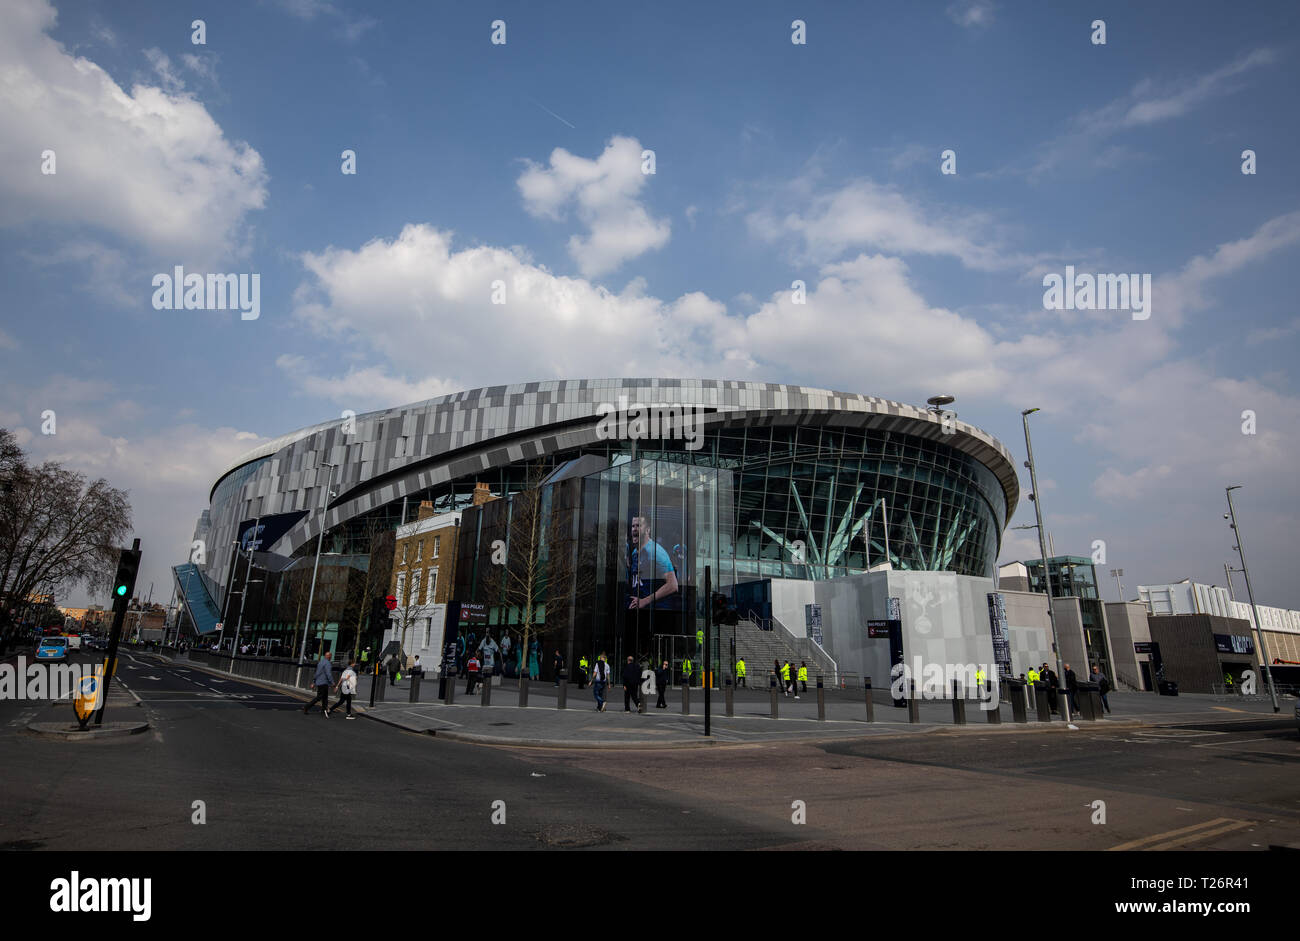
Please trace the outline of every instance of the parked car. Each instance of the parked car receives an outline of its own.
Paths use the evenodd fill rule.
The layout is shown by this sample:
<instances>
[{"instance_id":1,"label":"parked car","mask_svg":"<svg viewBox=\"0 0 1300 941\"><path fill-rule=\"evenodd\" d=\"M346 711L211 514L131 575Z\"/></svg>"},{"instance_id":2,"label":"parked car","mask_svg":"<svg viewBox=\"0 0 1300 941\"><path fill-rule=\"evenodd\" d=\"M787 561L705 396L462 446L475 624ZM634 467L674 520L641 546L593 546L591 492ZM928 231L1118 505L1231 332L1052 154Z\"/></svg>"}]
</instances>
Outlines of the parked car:
<instances>
[{"instance_id":1,"label":"parked car","mask_svg":"<svg viewBox=\"0 0 1300 941\"><path fill-rule=\"evenodd\" d=\"M36 660L53 661L67 660L67 637L43 637L36 652Z\"/></svg>"}]
</instances>

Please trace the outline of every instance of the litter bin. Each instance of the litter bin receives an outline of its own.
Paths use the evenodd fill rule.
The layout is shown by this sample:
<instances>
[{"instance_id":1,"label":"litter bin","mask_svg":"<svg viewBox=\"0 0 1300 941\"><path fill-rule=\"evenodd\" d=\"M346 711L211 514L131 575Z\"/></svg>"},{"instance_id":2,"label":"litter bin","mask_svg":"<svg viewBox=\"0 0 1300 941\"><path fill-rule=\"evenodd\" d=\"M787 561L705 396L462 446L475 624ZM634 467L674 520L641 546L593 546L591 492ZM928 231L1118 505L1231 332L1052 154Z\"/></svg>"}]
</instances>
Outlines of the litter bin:
<instances>
[{"instance_id":1,"label":"litter bin","mask_svg":"<svg viewBox=\"0 0 1300 941\"><path fill-rule=\"evenodd\" d=\"M1095 721L1098 717L1094 704L1099 701L1093 699L1097 689L1096 684L1080 682L1076 684L1075 703L1079 718L1089 721Z\"/></svg>"},{"instance_id":2,"label":"litter bin","mask_svg":"<svg viewBox=\"0 0 1300 941\"><path fill-rule=\"evenodd\" d=\"M1158 683L1158 691L1159 695L1170 696L1178 696L1178 685L1176 681L1160 680Z\"/></svg>"}]
</instances>

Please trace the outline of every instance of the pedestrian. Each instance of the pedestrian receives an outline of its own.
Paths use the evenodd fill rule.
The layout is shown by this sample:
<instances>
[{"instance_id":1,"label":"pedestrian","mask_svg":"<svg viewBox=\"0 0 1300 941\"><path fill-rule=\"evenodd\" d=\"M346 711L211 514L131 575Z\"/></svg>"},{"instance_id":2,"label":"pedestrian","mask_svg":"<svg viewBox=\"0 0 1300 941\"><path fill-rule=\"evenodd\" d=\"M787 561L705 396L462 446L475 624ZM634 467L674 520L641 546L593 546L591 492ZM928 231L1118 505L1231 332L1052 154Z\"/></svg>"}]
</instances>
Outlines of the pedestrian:
<instances>
[{"instance_id":1,"label":"pedestrian","mask_svg":"<svg viewBox=\"0 0 1300 941\"><path fill-rule=\"evenodd\" d=\"M395 685L399 672L399 664L398 655L390 653L386 659L390 686Z\"/></svg>"},{"instance_id":2,"label":"pedestrian","mask_svg":"<svg viewBox=\"0 0 1300 941\"><path fill-rule=\"evenodd\" d=\"M357 664L353 658L342 674L336 686L340 696L339 700L332 709L337 709L341 706L346 706L346 719L355 719L352 709L352 701L357 689Z\"/></svg>"},{"instance_id":3,"label":"pedestrian","mask_svg":"<svg viewBox=\"0 0 1300 941\"><path fill-rule=\"evenodd\" d=\"M413 660L410 670L410 673L414 676L423 676L424 670L420 662L420 658L417 654Z\"/></svg>"},{"instance_id":4,"label":"pedestrian","mask_svg":"<svg viewBox=\"0 0 1300 941\"><path fill-rule=\"evenodd\" d=\"M529 645L528 670L530 680L535 680L539 678L540 674L540 646L537 640L532 640Z\"/></svg>"},{"instance_id":5,"label":"pedestrian","mask_svg":"<svg viewBox=\"0 0 1300 941\"><path fill-rule=\"evenodd\" d=\"M554 653L553 662L554 682L554 686L558 688L561 679L564 673L564 658L561 651L558 647Z\"/></svg>"},{"instance_id":6,"label":"pedestrian","mask_svg":"<svg viewBox=\"0 0 1300 941\"><path fill-rule=\"evenodd\" d=\"M313 681L317 691L316 697L304 707L304 714L308 713L313 706L319 701L325 718L329 717L329 693L333 678L333 670L329 652L325 652L318 661Z\"/></svg>"},{"instance_id":7,"label":"pedestrian","mask_svg":"<svg viewBox=\"0 0 1300 941\"><path fill-rule=\"evenodd\" d=\"M1048 693L1049 707L1050 711L1054 713L1059 712L1057 697L1057 692L1059 685L1059 678L1055 672L1051 670L1045 661L1040 668L1040 672L1042 679L1046 684Z\"/></svg>"},{"instance_id":8,"label":"pedestrian","mask_svg":"<svg viewBox=\"0 0 1300 941\"><path fill-rule=\"evenodd\" d=\"M625 693L625 711L630 712L632 703L640 709L639 687L641 680L641 671L634 662L633 657L629 655L623 668L622 677Z\"/></svg>"},{"instance_id":9,"label":"pedestrian","mask_svg":"<svg viewBox=\"0 0 1300 941\"><path fill-rule=\"evenodd\" d=\"M788 695L793 685L795 688L796 699L797 697L797 685L792 674L792 668L788 658L781 668L781 675L785 694Z\"/></svg>"},{"instance_id":10,"label":"pedestrian","mask_svg":"<svg viewBox=\"0 0 1300 941\"><path fill-rule=\"evenodd\" d=\"M736 682L738 687L746 687L746 664L743 657L737 659L736 666Z\"/></svg>"},{"instance_id":11,"label":"pedestrian","mask_svg":"<svg viewBox=\"0 0 1300 941\"><path fill-rule=\"evenodd\" d=\"M693 662L690 657L686 657L682 663L682 667L683 685L687 687L691 687L691 682L693 671Z\"/></svg>"},{"instance_id":12,"label":"pedestrian","mask_svg":"<svg viewBox=\"0 0 1300 941\"><path fill-rule=\"evenodd\" d=\"M802 691L807 692L808 668L805 661L801 661L800 667L798 671L798 680L802 687Z\"/></svg>"},{"instance_id":13,"label":"pedestrian","mask_svg":"<svg viewBox=\"0 0 1300 941\"><path fill-rule=\"evenodd\" d=\"M671 672L668 660L664 660L661 667L655 671L655 675L658 697L656 708L668 708L665 697L671 678Z\"/></svg>"},{"instance_id":14,"label":"pedestrian","mask_svg":"<svg viewBox=\"0 0 1300 941\"><path fill-rule=\"evenodd\" d=\"M593 671L593 693L596 704L596 711L605 711L605 694L610 678L610 667L606 660L606 656L602 653L595 664Z\"/></svg>"},{"instance_id":15,"label":"pedestrian","mask_svg":"<svg viewBox=\"0 0 1300 941\"><path fill-rule=\"evenodd\" d=\"M1065 674L1065 681L1068 705L1071 713L1076 714L1079 712L1077 704L1077 679L1075 674L1068 663L1064 663L1063 667Z\"/></svg>"},{"instance_id":16,"label":"pedestrian","mask_svg":"<svg viewBox=\"0 0 1300 941\"><path fill-rule=\"evenodd\" d=\"M1108 702L1107 695L1111 687L1108 677L1094 664L1092 667L1091 682L1097 684L1099 691L1100 698L1106 713L1111 712Z\"/></svg>"},{"instance_id":17,"label":"pedestrian","mask_svg":"<svg viewBox=\"0 0 1300 941\"><path fill-rule=\"evenodd\" d=\"M472 694L479 678L480 664L476 654L471 652L470 656L466 664L467 684L466 695Z\"/></svg>"},{"instance_id":18,"label":"pedestrian","mask_svg":"<svg viewBox=\"0 0 1300 941\"><path fill-rule=\"evenodd\" d=\"M578 663L577 672L578 690L585 689L588 670L589 670L589 663L586 655L582 654Z\"/></svg>"}]
</instances>

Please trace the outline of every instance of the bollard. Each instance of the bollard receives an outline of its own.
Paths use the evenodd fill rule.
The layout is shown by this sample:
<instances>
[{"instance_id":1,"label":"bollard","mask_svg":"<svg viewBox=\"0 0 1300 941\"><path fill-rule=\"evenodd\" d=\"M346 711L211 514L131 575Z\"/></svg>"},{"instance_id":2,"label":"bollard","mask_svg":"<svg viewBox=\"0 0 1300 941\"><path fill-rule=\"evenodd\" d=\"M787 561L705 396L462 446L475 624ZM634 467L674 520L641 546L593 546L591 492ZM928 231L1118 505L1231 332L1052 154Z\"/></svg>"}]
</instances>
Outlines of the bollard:
<instances>
[{"instance_id":1,"label":"bollard","mask_svg":"<svg viewBox=\"0 0 1300 941\"><path fill-rule=\"evenodd\" d=\"M526 707L528 704L528 685L529 681L527 677L521 675L519 679L519 707Z\"/></svg>"},{"instance_id":2,"label":"bollard","mask_svg":"<svg viewBox=\"0 0 1300 941\"><path fill-rule=\"evenodd\" d=\"M371 689L369 703L370 708L374 706L376 699L376 689L378 678L378 666L376 663L374 672L372 676Z\"/></svg>"},{"instance_id":3,"label":"bollard","mask_svg":"<svg viewBox=\"0 0 1300 941\"><path fill-rule=\"evenodd\" d=\"M682 688L682 715L690 715L690 688L688 682L684 682Z\"/></svg>"},{"instance_id":4,"label":"bollard","mask_svg":"<svg viewBox=\"0 0 1300 941\"><path fill-rule=\"evenodd\" d=\"M963 725L967 724L965 701L962 697L962 692L959 681L954 678L952 690L953 695L952 704L954 725Z\"/></svg>"},{"instance_id":5,"label":"bollard","mask_svg":"<svg viewBox=\"0 0 1300 941\"><path fill-rule=\"evenodd\" d=\"M1051 722L1051 712L1047 688L1041 684L1035 683L1034 688L1036 696L1037 720L1041 722Z\"/></svg>"},{"instance_id":6,"label":"bollard","mask_svg":"<svg viewBox=\"0 0 1300 941\"><path fill-rule=\"evenodd\" d=\"M1001 691L1005 688L1004 684L999 683L999 698L997 703L991 709L987 709L987 722L990 724L1001 724L1002 720L1000 711L1002 698ZM987 696L986 703L992 703L992 686L991 682L986 682L986 690Z\"/></svg>"},{"instance_id":7,"label":"bollard","mask_svg":"<svg viewBox=\"0 0 1300 941\"><path fill-rule=\"evenodd\" d=\"M562 710L567 708L567 679L560 679L558 687L557 700L557 710Z\"/></svg>"},{"instance_id":8,"label":"bollard","mask_svg":"<svg viewBox=\"0 0 1300 941\"><path fill-rule=\"evenodd\" d=\"M422 678L420 674L412 674L411 679L411 683L409 695L409 703L419 703L419 694Z\"/></svg>"},{"instance_id":9,"label":"bollard","mask_svg":"<svg viewBox=\"0 0 1300 941\"><path fill-rule=\"evenodd\" d=\"M774 720L778 718L778 714L777 679L774 673L770 681L770 694L771 716Z\"/></svg>"},{"instance_id":10,"label":"bollard","mask_svg":"<svg viewBox=\"0 0 1300 941\"><path fill-rule=\"evenodd\" d=\"M1095 721L1104 719L1104 709L1099 690L1089 690L1087 694L1091 702Z\"/></svg>"},{"instance_id":11,"label":"bollard","mask_svg":"<svg viewBox=\"0 0 1300 941\"><path fill-rule=\"evenodd\" d=\"M377 673L374 681L377 686L378 701L383 702L385 698L387 679L385 675L381 673Z\"/></svg>"},{"instance_id":12,"label":"bollard","mask_svg":"<svg viewBox=\"0 0 1300 941\"><path fill-rule=\"evenodd\" d=\"M1023 724L1028 722L1027 716L1026 699L1024 686L1018 683L1008 682L1014 722Z\"/></svg>"},{"instance_id":13,"label":"bollard","mask_svg":"<svg viewBox=\"0 0 1300 941\"><path fill-rule=\"evenodd\" d=\"M818 675L816 683L818 706L818 721L825 721L825 694L823 677Z\"/></svg>"},{"instance_id":14,"label":"bollard","mask_svg":"<svg viewBox=\"0 0 1300 941\"><path fill-rule=\"evenodd\" d=\"M450 705L454 704L456 693L456 683L454 679L448 683L447 692L446 704Z\"/></svg>"},{"instance_id":15,"label":"bollard","mask_svg":"<svg viewBox=\"0 0 1300 941\"><path fill-rule=\"evenodd\" d=\"M725 698L725 715L728 717L734 717L734 691L730 677L727 681L724 694Z\"/></svg>"},{"instance_id":16,"label":"bollard","mask_svg":"<svg viewBox=\"0 0 1300 941\"><path fill-rule=\"evenodd\" d=\"M920 723L919 710L919 701L916 696L915 680L909 680L909 695L907 700L908 718L909 723Z\"/></svg>"},{"instance_id":17,"label":"bollard","mask_svg":"<svg viewBox=\"0 0 1300 941\"><path fill-rule=\"evenodd\" d=\"M481 706L490 706L492 684L489 682L482 683L481 698Z\"/></svg>"},{"instance_id":18,"label":"bollard","mask_svg":"<svg viewBox=\"0 0 1300 941\"><path fill-rule=\"evenodd\" d=\"M870 676L865 676L865 695L866 721L870 722L874 722L874 708L872 682Z\"/></svg>"}]
</instances>

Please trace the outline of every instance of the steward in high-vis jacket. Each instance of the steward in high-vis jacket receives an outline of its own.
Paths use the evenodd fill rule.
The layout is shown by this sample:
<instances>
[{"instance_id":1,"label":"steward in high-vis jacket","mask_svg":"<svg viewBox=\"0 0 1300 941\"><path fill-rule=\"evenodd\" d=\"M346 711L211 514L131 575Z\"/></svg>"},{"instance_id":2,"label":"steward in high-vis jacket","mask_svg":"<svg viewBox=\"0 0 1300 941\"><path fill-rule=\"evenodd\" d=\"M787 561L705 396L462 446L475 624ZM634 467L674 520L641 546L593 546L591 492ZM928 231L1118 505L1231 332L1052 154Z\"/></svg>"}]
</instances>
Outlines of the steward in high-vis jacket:
<instances>
[{"instance_id":1,"label":"steward in high-vis jacket","mask_svg":"<svg viewBox=\"0 0 1300 941\"><path fill-rule=\"evenodd\" d=\"M739 658L736 663L736 674L737 686L746 686L746 665L743 658Z\"/></svg>"}]
</instances>

